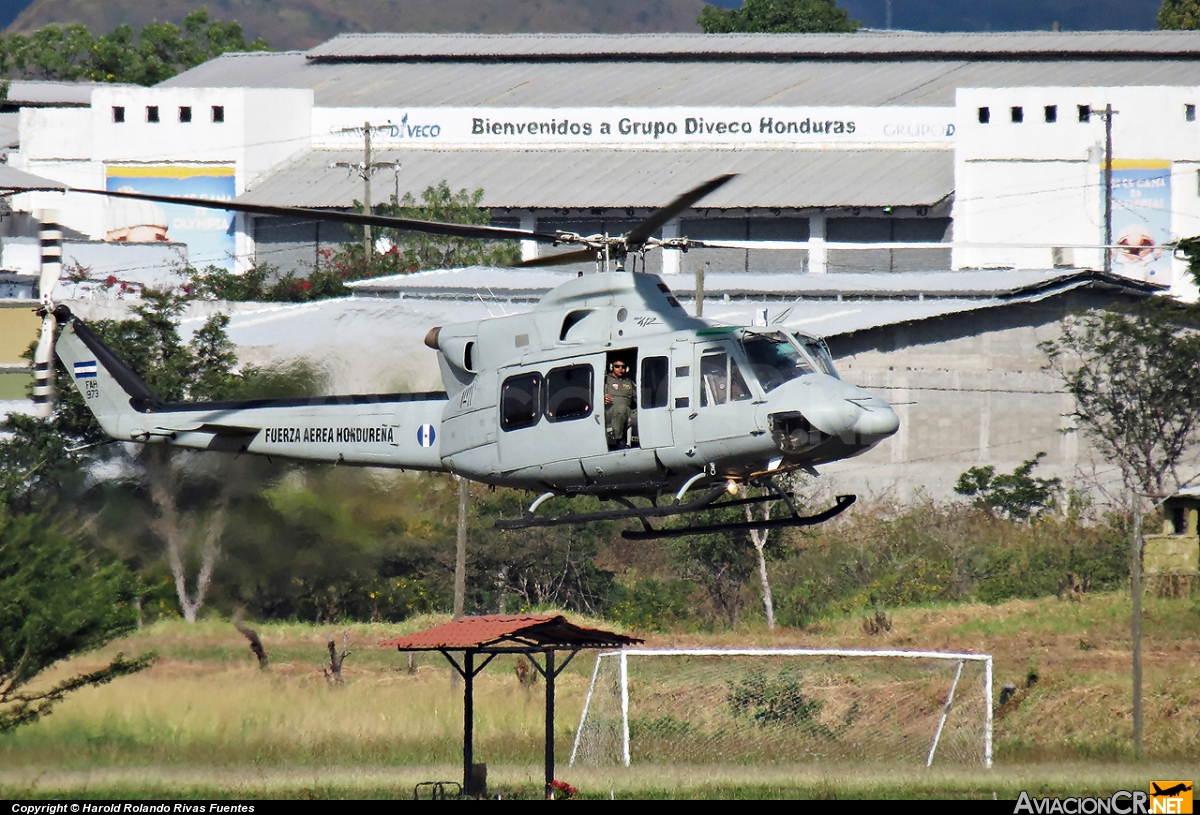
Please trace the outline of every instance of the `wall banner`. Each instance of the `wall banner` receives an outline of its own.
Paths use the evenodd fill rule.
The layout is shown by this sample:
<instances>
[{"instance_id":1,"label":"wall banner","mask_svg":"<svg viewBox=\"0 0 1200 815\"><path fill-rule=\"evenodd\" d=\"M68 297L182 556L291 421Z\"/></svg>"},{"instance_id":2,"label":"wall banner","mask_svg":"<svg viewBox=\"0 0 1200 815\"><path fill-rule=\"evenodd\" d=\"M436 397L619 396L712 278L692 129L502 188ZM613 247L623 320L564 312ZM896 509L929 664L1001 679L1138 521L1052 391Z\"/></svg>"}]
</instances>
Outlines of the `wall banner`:
<instances>
[{"instance_id":1,"label":"wall banner","mask_svg":"<svg viewBox=\"0 0 1200 815\"><path fill-rule=\"evenodd\" d=\"M106 241L142 243L153 242L179 242L188 244L188 261L197 268L213 265L232 270L236 244L234 213L198 207L131 200L109 199L106 204ZM163 195L232 200L236 195L235 168L231 165L109 165L106 169L106 190Z\"/></svg>"},{"instance_id":2,"label":"wall banner","mask_svg":"<svg viewBox=\"0 0 1200 815\"><path fill-rule=\"evenodd\" d=\"M372 146L382 148L507 147L693 147L788 146L842 144L953 144L955 108L926 107L692 108L658 108L316 108L313 112L313 147L328 149L361 147L363 122L372 123Z\"/></svg>"},{"instance_id":3,"label":"wall banner","mask_svg":"<svg viewBox=\"0 0 1200 815\"><path fill-rule=\"evenodd\" d=\"M1163 246L1171 240L1171 162L1155 160L1143 161L1113 160L1112 181L1112 229L1115 248L1111 250L1115 272L1132 278L1164 285L1171 285L1171 251Z\"/></svg>"}]
</instances>

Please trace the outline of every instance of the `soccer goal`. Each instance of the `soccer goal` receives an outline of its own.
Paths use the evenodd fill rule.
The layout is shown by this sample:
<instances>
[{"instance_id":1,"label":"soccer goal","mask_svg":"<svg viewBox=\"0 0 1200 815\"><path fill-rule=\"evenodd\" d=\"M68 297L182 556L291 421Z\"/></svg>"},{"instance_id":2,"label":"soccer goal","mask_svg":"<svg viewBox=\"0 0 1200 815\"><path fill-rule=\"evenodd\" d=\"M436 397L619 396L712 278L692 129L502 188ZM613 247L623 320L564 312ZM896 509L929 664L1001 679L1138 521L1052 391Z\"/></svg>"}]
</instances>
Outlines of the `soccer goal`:
<instances>
[{"instance_id":1,"label":"soccer goal","mask_svg":"<svg viewBox=\"0 0 1200 815\"><path fill-rule=\"evenodd\" d=\"M571 755L570 764L693 763L701 764L812 763L915 765L992 765L992 656L983 654L893 650L796 649L627 649L598 655Z\"/></svg>"}]
</instances>

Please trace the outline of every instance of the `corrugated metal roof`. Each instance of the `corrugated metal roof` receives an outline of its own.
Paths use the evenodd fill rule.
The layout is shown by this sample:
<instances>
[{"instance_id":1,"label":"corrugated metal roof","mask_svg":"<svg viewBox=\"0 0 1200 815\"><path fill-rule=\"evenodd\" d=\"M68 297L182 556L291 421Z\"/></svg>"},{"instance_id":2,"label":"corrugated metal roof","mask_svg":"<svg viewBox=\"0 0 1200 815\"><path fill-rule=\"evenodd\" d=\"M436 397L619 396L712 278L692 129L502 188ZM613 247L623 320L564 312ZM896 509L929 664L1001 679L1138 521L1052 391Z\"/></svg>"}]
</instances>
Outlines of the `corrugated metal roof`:
<instances>
[{"instance_id":1,"label":"corrugated metal roof","mask_svg":"<svg viewBox=\"0 0 1200 815\"><path fill-rule=\"evenodd\" d=\"M53 107L57 106L76 107L90 107L92 90L102 87L113 87L113 83L52 81L44 80L12 80L9 85L6 100L6 105L13 106ZM138 86L125 84L126 88Z\"/></svg>"},{"instance_id":2,"label":"corrugated metal roof","mask_svg":"<svg viewBox=\"0 0 1200 815\"><path fill-rule=\"evenodd\" d=\"M932 206L953 193L953 153L948 150L669 150L446 150L379 151L374 160L400 162L396 180L378 172L372 181L376 196L382 199L396 191L419 198L422 191L445 180L452 189L484 189L483 206L494 208L650 208L664 205L680 193L725 172L740 176L702 201L703 208L772 207L788 208L833 207ZM250 203L313 207L348 207L362 196L362 179L343 168L330 168L334 161L361 161L361 153L349 151L312 151L254 182L238 200Z\"/></svg>"},{"instance_id":3,"label":"corrugated metal roof","mask_svg":"<svg viewBox=\"0 0 1200 815\"><path fill-rule=\"evenodd\" d=\"M1004 56L1009 57L1031 54L1080 55L1167 54L1189 53L1200 56L1200 33L1176 31L937 33L876 31L847 34L743 34L714 35L682 33L614 34L407 34L399 33L343 34L305 53L310 60L481 58L493 59L538 58L592 58L615 61L636 58L708 58L735 56L741 58L814 58L876 56L895 57L915 54Z\"/></svg>"},{"instance_id":4,"label":"corrugated metal roof","mask_svg":"<svg viewBox=\"0 0 1200 815\"><path fill-rule=\"evenodd\" d=\"M1187 54L1124 60L1048 57L1041 60L1016 61L1009 58L944 60L832 60L790 64L725 61L702 62L520 63L509 62L380 64L371 62L312 64L300 52L227 54L162 83L167 87L312 88L316 106L508 107L615 106L891 105L954 106L956 88L1044 86L1049 81L1064 87L1194 85L1197 81L1197 58Z\"/></svg>"},{"instance_id":5,"label":"corrugated metal roof","mask_svg":"<svg viewBox=\"0 0 1200 815\"><path fill-rule=\"evenodd\" d=\"M51 190L61 190L66 189L66 185L61 182L51 180L22 171L5 164L0 164L0 189L29 188Z\"/></svg>"},{"instance_id":6,"label":"corrugated metal roof","mask_svg":"<svg viewBox=\"0 0 1200 815\"><path fill-rule=\"evenodd\" d=\"M394 647L400 650L455 650L470 649L497 650L561 648L566 649L591 648L615 648L642 642L642 640L607 631L580 627L569 622L562 615L487 615L467 617L406 636L383 641L380 647Z\"/></svg>"}]
</instances>

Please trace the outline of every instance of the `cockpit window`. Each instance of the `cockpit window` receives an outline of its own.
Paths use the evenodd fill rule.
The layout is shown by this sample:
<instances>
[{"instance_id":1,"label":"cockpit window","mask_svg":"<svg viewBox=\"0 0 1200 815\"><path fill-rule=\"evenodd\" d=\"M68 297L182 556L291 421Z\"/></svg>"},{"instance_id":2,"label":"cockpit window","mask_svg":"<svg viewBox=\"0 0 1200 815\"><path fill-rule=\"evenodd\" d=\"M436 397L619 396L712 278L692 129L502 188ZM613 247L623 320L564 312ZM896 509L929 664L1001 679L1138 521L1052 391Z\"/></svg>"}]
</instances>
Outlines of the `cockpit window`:
<instances>
[{"instance_id":1,"label":"cockpit window","mask_svg":"<svg viewBox=\"0 0 1200 815\"><path fill-rule=\"evenodd\" d=\"M815 372L809 362L783 333L777 332L763 334L746 332L741 335L741 342L752 371L762 386L764 391L769 392L785 382Z\"/></svg>"},{"instance_id":2,"label":"cockpit window","mask_svg":"<svg viewBox=\"0 0 1200 815\"><path fill-rule=\"evenodd\" d=\"M795 337L807 354L817 365L821 372L837 378L838 376L829 349L823 340L797 333Z\"/></svg>"}]
</instances>

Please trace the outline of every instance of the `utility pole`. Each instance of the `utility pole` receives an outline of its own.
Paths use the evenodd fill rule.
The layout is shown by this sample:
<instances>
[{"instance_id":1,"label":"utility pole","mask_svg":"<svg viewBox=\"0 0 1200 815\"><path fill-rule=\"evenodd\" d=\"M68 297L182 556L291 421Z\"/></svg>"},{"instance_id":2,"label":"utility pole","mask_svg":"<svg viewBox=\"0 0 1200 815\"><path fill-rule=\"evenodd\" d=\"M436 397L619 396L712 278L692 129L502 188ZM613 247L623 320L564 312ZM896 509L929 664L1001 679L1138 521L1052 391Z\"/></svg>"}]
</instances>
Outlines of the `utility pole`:
<instances>
[{"instance_id":1,"label":"utility pole","mask_svg":"<svg viewBox=\"0 0 1200 815\"><path fill-rule=\"evenodd\" d=\"M1131 488L1130 493L1133 516L1132 521L1131 566L1131 596L1132 600L1131 619L1132 661L1132 708L1134 752L1135 759L1140 760L1142 756L1144 724L1143 717L1143 673L1141 640L1142 602L1141 576L1142 568L1142 524L1141 497L1135 488Z\"/></svg>"},{"instance_id":2,"label":"utility pole","mask_svg":"<svg viewBox=\"0 0 1200 815\"><path fill-rule=\"evenodd\" d=\"M469 481L464 477L458 475L459 489L459 496L456 543L456 552L454 582L453 613L455 620L461 619L464 613L465 597L465 579L467 527L467 509L469 493Z\"/></svg>"},{"instance_id":3,"label":"utility pole","mask_svg":"<svg viewBox=\"0 0 1200 815\"><path fill-rule=\"evenodd\" d=\"M1109 102L1102 115L1105 121L1104 196L1105 201L1104 220L1104 270L1106 274L1112 274L1112 248L1113 244L1112 225L1112 175L1113 153L1112 130L1113 115L1119 112L1114 110Z\"/></svg>"},{"instance_id":4,"label":"utility pole","mask_svg":"<svg viewBox=\"0 0 1200 815\"><path fill-rule=\"evenodd\" d=\"M372 162L371 134L373 130L390 131L393 127L390 122L386 125L374 126L368 121L360 128L345 128L337 132L344 133L353 133L362 132L364 139L364 159L361 163L345 162L335 162L329 166L346 168L358 174L363 181L363 205L365 214L372 214L371 175L377 168L400 166L398 162ZM364 225L364 258L369 263L373 256L372 230L370 225Z\"/></svg>"}]
</instances>

